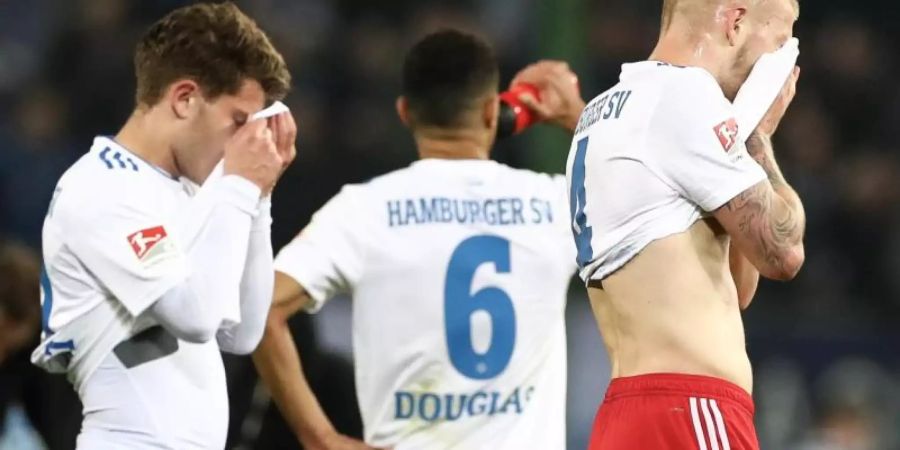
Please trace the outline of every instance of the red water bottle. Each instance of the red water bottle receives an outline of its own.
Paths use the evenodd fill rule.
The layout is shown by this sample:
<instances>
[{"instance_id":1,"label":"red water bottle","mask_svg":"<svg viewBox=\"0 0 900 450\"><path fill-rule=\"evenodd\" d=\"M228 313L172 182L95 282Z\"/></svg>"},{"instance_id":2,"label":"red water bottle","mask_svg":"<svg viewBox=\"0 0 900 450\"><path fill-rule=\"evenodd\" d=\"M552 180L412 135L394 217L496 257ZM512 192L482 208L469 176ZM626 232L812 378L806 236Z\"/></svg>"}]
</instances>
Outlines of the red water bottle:
<instances>
[{"instance_id":1,"label":"red water bottle","mask_svg":"<svg viewBox=\"0 0 900 450\"><path fill-rule=\"evenodd\" d=\"M536 100L540 101L540 94L538 89L535 85L527 83L520 83L513 86L507 91L500 94L500 109L498 123L498 137L503 138L515 135L520 133L537 122L538 118L536 114L523 103L520 101L519 96L526 93L531 94Z\"/></svg>"}]
</instances>

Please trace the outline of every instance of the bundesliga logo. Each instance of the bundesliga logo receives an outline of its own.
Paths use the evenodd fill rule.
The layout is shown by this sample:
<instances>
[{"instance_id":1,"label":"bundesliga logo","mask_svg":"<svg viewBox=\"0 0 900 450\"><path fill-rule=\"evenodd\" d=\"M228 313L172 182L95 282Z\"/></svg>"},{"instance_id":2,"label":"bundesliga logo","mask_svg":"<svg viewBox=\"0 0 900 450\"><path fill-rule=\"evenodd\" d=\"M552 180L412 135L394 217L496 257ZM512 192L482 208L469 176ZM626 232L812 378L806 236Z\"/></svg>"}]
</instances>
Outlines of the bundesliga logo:
<instances>
[{"instance_id":1,"label":"bundesliga logo","mask_svg":"<svg viewBox=\"0 0 900 450\"><path fill-rule=\"evenodd\" d=\"M151 250L159 244L167 235L166 231L163 226L158 226L139 231L128 236L128 241L138 259L143 261L146 257L151 256Z\"/></svg>"},{"instance_id":2,"label":"bundesliga logo","mask_svg":"<svg viewBox=\"0 0 900 450\"><path fill-rule=\"evenodd\" d=\"M713 129L724 149L727 153L737 141L738 131L738 126L735 119L731 118L715 126Z\"/></svg>"}]
</instances>

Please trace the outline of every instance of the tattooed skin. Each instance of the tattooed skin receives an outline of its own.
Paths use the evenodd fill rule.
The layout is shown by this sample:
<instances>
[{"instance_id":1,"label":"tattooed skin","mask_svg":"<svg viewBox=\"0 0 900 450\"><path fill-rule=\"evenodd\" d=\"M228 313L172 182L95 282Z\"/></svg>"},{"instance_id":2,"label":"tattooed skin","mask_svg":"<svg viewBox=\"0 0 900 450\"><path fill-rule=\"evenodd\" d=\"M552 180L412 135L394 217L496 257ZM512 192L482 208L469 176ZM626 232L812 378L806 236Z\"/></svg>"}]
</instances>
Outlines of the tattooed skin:
<instances>
[{"instance_id":1,"label":"tattooed skin","mask_svg":"<svg viewBox=\"0 0 900 450\"><path fill-rule=\"evenodd\" d=\"M747 142L748 153L757 161L767 174L771 187L763 182L738 195L723 207L733 216L741 234L751 239L768 267L775 268L781 273L790 273L790 259L794 247L802 242L805 225L805 216L799 199L786 182L774 158L770 138L755 134Z\"/></svg>"}]
</instances>

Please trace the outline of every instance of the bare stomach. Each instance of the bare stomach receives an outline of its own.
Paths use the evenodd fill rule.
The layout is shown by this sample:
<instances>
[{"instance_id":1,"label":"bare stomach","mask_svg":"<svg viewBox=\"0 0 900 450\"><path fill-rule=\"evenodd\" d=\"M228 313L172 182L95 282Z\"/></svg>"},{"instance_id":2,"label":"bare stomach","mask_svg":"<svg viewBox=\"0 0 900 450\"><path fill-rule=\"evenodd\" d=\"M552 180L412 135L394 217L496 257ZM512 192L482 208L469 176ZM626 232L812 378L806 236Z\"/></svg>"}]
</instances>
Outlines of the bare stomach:
<instances>
[{"instance_id":1,"label":"bare stomach","mask_svg":"<svg viewBox=\"0 0 900 450\"><path fill-rule=\"evenodd\" d=\"M727 380L751 393L752 387L752 373L745 347L745 338L735 285L728 267L728 237L716 231L714 224L700 220L687 231L653 242L621 269L604 279L600 288L595 282L588 289L592 307L611 360L613 378L655 373L679 373L711 376Z\"/></svg>"}]
</instances>

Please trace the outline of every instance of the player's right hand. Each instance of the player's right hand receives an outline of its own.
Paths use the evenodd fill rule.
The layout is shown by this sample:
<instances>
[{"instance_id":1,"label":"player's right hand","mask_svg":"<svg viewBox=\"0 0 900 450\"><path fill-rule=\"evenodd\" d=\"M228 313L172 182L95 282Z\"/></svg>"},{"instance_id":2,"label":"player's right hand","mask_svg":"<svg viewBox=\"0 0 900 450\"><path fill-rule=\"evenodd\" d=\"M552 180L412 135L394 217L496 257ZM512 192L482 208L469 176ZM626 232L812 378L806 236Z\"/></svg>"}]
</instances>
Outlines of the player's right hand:
<instances>
[{"instance_id":1,"label":"player's right hand","mask_svg":"<svg viewBox=\"0 0 900 450\"><path fill-rule=\"evenodd\" d=\"M523 68L514 78L510 86L522 83L527 83L536 86L540 92L540 101L529 94L522 94L519 99L538 116L540 121L546 121L570 130L574 131L585 104L581 96L577 76L565 61L543 60Z\"/></svg>"},{"instance_id":2,"label":"player's right hand","mask_svg":"<svg viewBox=\"0 0 900 450\"><path fill-rule=\"evenodd\" d=\"M319 445L306 446L312 450L382 450L368 445L362 441L334 432L323 438Z\"/></svg>"},{"instance_id":3,"label":"player's right hand","mask_svg":"<svg viewBox=\"0 0 900 450\"><path fill-rule=\"evenodd\" d=\"M796 87L800 74L800 67L795 67L775 101L770 108L757 127L756 132L766 136L771 137L775 132L796 94Z\"/></svg>"},{"instance_id":4,"label":"player's right hand","mask_svg":"<svg viewBox=\"0 0 900 450\"><path fill-rule=\"evenodd\" d=\"M228 175L232 174L240 176L254 183L264 192L276 181L283 168L284 162L276 147L272 132L268 127L266 120L254 120L239 128L225 145L224 162L224 173Z\"/></svg>"}]
</instances>

